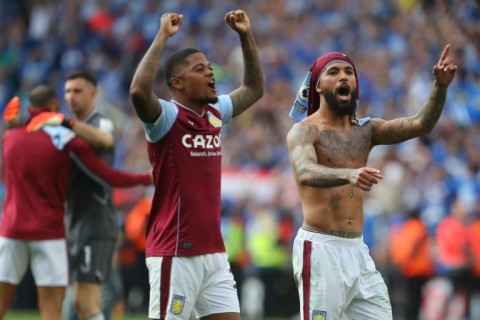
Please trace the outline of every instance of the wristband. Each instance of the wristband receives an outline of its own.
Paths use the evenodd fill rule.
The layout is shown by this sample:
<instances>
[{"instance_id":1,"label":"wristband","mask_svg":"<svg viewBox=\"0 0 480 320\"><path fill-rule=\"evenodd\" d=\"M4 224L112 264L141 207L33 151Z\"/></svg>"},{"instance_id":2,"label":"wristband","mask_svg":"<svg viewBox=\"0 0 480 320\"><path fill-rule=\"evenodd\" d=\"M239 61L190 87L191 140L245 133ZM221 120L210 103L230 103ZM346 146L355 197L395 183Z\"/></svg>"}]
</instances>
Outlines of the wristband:
<instances>
[{"instance_id":1,"label":"wristband","mask_svg":"<svg viewBox=\"0 0 480 320\"><path fill-rule=\"evenodd\" d=\"M72 128L75 123L76 122L72 119L68 118L64 118L64 119L61 124L64 128L65 127L69 129L73 129Z\"/></svg>"}]
</instances>

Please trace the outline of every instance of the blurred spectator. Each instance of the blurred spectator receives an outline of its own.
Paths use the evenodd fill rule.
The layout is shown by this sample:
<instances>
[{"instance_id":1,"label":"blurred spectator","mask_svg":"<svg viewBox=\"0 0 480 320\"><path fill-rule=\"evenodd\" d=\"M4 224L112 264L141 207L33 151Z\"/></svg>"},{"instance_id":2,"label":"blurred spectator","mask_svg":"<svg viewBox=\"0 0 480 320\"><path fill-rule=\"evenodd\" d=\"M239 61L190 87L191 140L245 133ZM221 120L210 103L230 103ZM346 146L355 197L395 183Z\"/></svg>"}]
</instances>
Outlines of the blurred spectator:
<instances>
[{"instance_id":1,"label":"blurred spectator","mask_svg":"<svg viewBox=\"0 0 480 320\"><path fill-rule=\"evenodd\" d=\"M471 295L470 300L470 313L471 319L480 319L480 200L477 200L476 210L474 211L473 218L472 222L468 225L468 244L472 262L472 280L470 284L471 291L470 292Z\"/></svg>"},{"instance_id":2,"label":"blurred spectator","mask_svg":"<svg viewBox=\"0 0 480 320\"><path fill-rule=\"evenodd\" d=\"M291 292L295 293L296 289L291 274L291 267L289 262L291 251L291 244L293 237L293 231L292 220L288 215L284 215L278 208L265 205L251 204L248 209L249 215L247 219L246 230L247 248L251 258L251 263L250 268L247 272L247 276L256 277L261 281L264 291L262 302L263 317L277 317L289 315L291 316L289 307L298 305L290 300ZM298 311L298 307L294 310Z\"/></svg>"},{"instance_id":3,"label":"blurred spectator","mask_svg":"<svg viewBox=\"0 0 480 320\"><path fill-rule=\"evenodd\" d=\"M405 310L405 319L411 320L415 320L419 319L423 288L427 281L433 277L434 273L434 264L432 250L432 240L429 234L426 226L420 218L420 210L414 209L409 212L408 217L397 229L392 230L390 237L391 259L398 267L405 282Z\"/></svg>"},{"instance_id":4,"label":"blurred spectator","mask_svg":"<svg viewBox=\"0 0 480 320\"><path fill-rule=\"evenodd\" d=\"M151 208L152 196L150 192L139 199L126 215L124 225L124 229L126 240L122 246L121 250L122 270L125 280L124 284L126 301L126 311L146 311L148 307L148 297L149 293L148 278L148 271L145 264L145 245L146 227Z\"/></svg>"},{"instance_id":5,"label":"blurred spectator","mask_svg":"<svg viewBox=\"0 0 480 320\"><path fill-rule=\"evenodd\" d=\"M468 213L466 205L457 198L452 205L450 215L446 216L438 225L436 234L437 250L436 260L438 267L438 273L451 281L453 288L452 301L463 301L460 310L452 310L452 304L447 302L445 315L460 317L468 316L468 310L470 274L470 258L468 250L468 235L467 231ZM452 315L453 311L456 314Z\"/></svg>"},{"instance_id":6,"label":"blurred spectator","mask_svg":"<svg viewBox=\"0 0 480 320\"><path fill-rule=\"evenodd\" d=\"M228 260L231 266L231 271L235 279L237 291L240 303L240 306L242 303L242 292L244 276L244 269L248 266L250 262L245 243L245 223L243 215L243 202L239 200L238 204L230 204L229 201L223 200L222 210L221 227L222 235L224 240L226 251L228 255Z\"/></svg>"}]
</instances>

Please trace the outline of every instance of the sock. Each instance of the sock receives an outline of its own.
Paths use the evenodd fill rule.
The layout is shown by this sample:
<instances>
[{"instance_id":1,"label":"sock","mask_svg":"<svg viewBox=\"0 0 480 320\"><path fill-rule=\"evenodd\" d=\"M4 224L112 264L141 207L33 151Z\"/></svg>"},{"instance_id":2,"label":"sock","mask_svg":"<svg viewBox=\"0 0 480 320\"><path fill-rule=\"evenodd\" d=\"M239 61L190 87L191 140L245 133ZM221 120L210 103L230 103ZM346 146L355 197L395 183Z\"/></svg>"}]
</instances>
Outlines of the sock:
<instances>
[{"instance_id":1,"label":"sock","mask_svg":"<svg viewBox=\"0 0 480 320\"><path fill-rule=\"evenodd\" d=\"M87 318L86 320L105 320L105 319L102 313L98 313L100 314L93 315Z\"/></svg>"}]
</instances>

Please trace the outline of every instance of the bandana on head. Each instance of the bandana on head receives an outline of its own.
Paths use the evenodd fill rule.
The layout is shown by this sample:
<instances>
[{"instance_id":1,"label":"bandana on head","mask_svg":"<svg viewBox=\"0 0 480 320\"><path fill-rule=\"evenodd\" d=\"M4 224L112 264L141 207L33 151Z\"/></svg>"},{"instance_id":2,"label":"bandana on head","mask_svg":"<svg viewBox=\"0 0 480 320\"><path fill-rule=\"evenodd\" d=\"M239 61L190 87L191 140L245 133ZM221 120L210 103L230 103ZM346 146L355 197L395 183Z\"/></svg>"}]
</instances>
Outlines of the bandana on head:
<instances>
[{"instance_id":1,"label":"bandana on head","mask_svg":"<svg viewBox=\"0 0 480 320\"><path fill-rule=\"evenodd\" d=\"M316 91L319 82L322 74L329 65L336 62L341 62L349 64L353 68L356 80L356 86L357 88L355 97L358 107L359 99L359 89L358 78L356 70L352 60L346 55L340 52L330 52L319 57L308 72L301 87L298 92L290 113L290 117L291 117L298 122L317 111L320 106L320 98Z\"/></svg>"}]
</instances>

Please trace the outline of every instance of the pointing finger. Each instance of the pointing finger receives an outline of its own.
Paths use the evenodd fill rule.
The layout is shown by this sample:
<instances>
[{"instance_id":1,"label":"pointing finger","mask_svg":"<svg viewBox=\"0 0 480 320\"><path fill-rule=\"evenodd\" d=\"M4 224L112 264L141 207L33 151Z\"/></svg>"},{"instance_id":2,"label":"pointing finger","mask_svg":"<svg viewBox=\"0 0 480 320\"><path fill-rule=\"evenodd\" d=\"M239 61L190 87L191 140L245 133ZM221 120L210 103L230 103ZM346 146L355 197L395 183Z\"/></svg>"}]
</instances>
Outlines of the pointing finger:
<instances>
[{"instance_id":1,"label":"pointing finger","mask_svg":"<svg viewBox=\"0 0 480 320\"><path fill-rule=\"evenodd\" d=\"M438 62L438 65L443 65L445 60L447 59L450 47L450 44L447 44L442 53Z\"/></svg>"}]
</instances>

